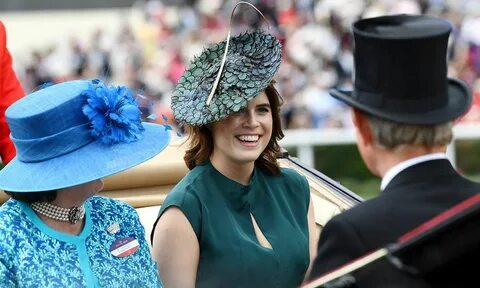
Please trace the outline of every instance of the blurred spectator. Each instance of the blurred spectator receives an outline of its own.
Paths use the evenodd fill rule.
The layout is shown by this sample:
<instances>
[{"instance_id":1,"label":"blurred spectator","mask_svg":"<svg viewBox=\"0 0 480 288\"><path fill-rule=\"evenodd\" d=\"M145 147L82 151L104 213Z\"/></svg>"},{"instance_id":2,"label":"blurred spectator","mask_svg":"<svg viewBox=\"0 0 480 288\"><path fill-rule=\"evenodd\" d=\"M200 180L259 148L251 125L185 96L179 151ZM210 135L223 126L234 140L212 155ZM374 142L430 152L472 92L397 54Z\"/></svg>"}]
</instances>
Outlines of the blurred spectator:
<instances>
[{"instance_id":1,"label":"blurred spectator","mask_svg":"<svg viewBox=\"0 0 480 288\"><path fill-rule=\"evenodd\" d=\"M97 30L93 35L91 42L91 46L87 61L88 73L92 75L93 77L97 77L105 81L109 81L112 75L112 71L110 59L110 52L102 45L106 45L103 42L103 34L102 30ZM87 78L92 78L91 76Z\"/></svg>"},{"instance_id":2,"label":"blurred spectator","mask_svg":"<svg viewBox=\"0 0 480 288\"><path fill-rule=\"evenodd\" d=\"M73 73L73 77L76 78L82 78L87 67L88 63L88 58L87 54L81 46L81 45L77 39L72 38L71 41L72 58L71 60Z\"/></svg>"},{"instance_id":3,"label":"blurred spectator","mask_svg":"<svg viewBox=\"0 0 480 288\"><path fill-rule=\"evenodd\" d=\"M7 47L7 39L5 27L0 20L0 154L2 162L5 164L15 157L15 148L10 138L10 131L5 118L5 111L11 104L23 96L24 92L20 84L12 67L12 59Z\"/></svg>"},{"instance_id":4,"label":"blurred spectator","mask_svg":"<svg viewBox=\"0 0 480 288\"><path fill-rule=\"evenodd\" d=\"M287 128L301 127L308 128L342 127L349 124L345 107L337 101L325 96L330 88L338 87L350 88L353 71L353 47L350 25L356 19L394 13L427 14L443 17L455 27L449 48L449 72L473 86L480 76L480 1L476 0L315 0L251 0L266 15L272 31L281 41L284 47L282 64L276 80L278 89L284 99L284 115L291 118L283 120ZM139 82L143 83L148 98L156 104L150 107L169 107L170 95L187 63L210 43L221 41L226 37L229 15L234 2L222 0L172 1L150 0L143 4L143 22L134 26L125 23L119 30L118 35L104 35L101 30L93 31L90 39L72 41L69 53L62 54L53 46L44 51L32 51L32 58L24 71L17 71L22 77L25 89L30 90L47 81L60 81L76 78L102 78L112 82L135 86ZM264 20L248 6L238 6L233 23L233 34L260 27L267 30ZM306 113L300 120L290 121L298 118L299 113Z\"/></svg>"},{"instance_id":5,"label":"blurred spectator","mask_svg":"<svg viewBox=\"0 0 480 288\"><path fill-rule=\"evenodd\" d=\"M480 79L476 79L476 80L473 86L474 90L473 96L472 105L470 109L467 113L460 121L464 123L472 124L476 124L480 123Z\"/></svg>"}]
</instances>

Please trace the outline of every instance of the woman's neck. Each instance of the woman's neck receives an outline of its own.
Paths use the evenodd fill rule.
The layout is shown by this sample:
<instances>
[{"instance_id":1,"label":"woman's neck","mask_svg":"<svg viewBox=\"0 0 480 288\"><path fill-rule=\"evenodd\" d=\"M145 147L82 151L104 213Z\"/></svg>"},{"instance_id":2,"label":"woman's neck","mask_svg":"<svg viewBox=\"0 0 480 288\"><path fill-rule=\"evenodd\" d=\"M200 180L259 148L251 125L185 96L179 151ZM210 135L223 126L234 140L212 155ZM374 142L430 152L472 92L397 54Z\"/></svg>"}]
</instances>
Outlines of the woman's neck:
<instances>
[{"instance_id":1,"label":"woman's neck","mask_svg":"<svg viewBox=\"0 0 480 288\"><path fill-rule=\"evenodd\" d=\"M82 186L75 186L57 190L57 195L55 199L49 203L64 208L80 207L80 206L84 205L85 201L92 196L90 192L86 189L82 189ZM72 224L73 223L53 219L39 213L37 214L43 222L53 229L64 233L76 235L80 234L83 229L85 221L85 217L81 219L76 223Z\"/></svg>"},{"instance_id":2,"label":"woman's neck","mask_svg":"<svg viewBox=\"0 0 480 288\"><path fill-rule=\"evenodd\" d=\"M244 185L248 185L254 169L254 162L249 162L241 163L229 161L222 161L218 158L211 156L210 161L215 168L217 170L225 176L235 181Z\"/></svg>"}]
</instances>

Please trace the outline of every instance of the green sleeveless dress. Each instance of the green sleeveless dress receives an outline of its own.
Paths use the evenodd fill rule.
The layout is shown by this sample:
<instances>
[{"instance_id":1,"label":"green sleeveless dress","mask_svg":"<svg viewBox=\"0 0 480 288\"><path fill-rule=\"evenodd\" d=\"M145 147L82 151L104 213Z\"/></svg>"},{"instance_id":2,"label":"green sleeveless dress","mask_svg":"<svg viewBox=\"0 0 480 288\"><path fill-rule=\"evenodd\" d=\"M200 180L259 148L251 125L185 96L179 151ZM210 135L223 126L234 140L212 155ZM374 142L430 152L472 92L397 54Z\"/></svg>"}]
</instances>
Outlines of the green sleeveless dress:
<instances>
[{"instance_id":1,"label":"green sleeveless dress","mask_svg":"<svg viewBox=\"0 0 480 288\"><path fill-rule=\"evenodd\" d=\"M297 287L302 283L309 263L309 241L307 215L310 199L308 181L292 169L282 168L280 176L269 176L256 167L249 185L243 185L226 177L214 168L209 161L192 169L174 188L168 195L160 210L159 218L167 208L174 206L179 208L185 215L191 224L199 242L200 256L195 287ZM259 244L253 226L250 213L253 215L260 229L271 245L273 249L265 248Z\"/></svg>"}]
</instances>

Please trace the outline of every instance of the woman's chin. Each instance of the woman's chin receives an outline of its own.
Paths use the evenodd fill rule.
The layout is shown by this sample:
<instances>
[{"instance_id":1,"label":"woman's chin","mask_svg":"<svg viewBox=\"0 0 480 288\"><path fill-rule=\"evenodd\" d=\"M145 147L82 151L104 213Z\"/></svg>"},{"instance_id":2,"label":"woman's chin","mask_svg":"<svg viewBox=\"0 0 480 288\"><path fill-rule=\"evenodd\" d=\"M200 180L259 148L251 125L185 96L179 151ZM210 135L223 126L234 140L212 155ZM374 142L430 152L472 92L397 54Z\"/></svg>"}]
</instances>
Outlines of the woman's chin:
<instances>
[{"instance_id":1,"label":"woman's chin","mask_svg":"<svg viewBox=\"0 0 480 288\"><path fill-rule=\"evenodd\" d=\"M261 154L255 151L242 151L236 155L238 162L246 163L250 163L255 162L259 157L260 155Z\"/></svg>"}]
</instances>

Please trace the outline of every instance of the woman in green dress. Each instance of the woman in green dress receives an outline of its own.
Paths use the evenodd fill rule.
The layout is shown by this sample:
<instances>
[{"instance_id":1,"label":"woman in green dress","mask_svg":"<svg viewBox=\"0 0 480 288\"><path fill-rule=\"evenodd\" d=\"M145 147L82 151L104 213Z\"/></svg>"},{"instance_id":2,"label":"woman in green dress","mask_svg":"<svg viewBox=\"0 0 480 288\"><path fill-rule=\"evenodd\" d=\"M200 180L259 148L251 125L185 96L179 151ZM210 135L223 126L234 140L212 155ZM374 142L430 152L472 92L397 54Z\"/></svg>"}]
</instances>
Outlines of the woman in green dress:
<instances>
[{"instance_id":1,"label":"woman in green dress","mask_svg":"<svg viewBox=\"0 0 480 288\"><path fill-rule=\"evenodd\" d=\"M246 33L210 47L194 60L182 77L172 96L172 106L176 120L185 124L189 132L189 147L184 158L187 165L191 170L171 191L162 206L152 234L153 256L158 264L159 272L165 287L295 287L301 284L316 250L316 236L313 210L307 180L291 169L279 167L276 156L280 149L278 142L283 136L280 120L281 99L273 84L272 80L280 64L281 56L281 46L276 38L263 32Z\"/></svg>"}]
</instances>

